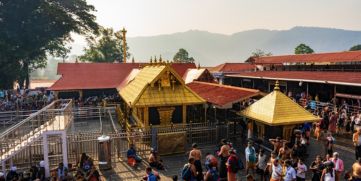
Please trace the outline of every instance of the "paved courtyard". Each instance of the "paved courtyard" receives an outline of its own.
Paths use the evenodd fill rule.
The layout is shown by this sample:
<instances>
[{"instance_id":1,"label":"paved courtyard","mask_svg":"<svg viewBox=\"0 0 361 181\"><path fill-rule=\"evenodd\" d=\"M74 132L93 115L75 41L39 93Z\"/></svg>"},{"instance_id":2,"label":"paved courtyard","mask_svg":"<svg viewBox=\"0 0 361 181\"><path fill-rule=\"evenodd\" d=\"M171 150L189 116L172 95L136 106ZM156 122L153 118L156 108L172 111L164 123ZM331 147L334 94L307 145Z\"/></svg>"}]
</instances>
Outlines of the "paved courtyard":
<instances>
[{"instance_id":1,"label":"paved courtyard","mask_svg":"<svg viewBox=\"0 0 361 181\"><path fill-rule=\"evenodd\" d=\"M136 170L132 168L127 165L126 160L120 160L116 163L113 163L113 169L108 171L102 171L103 177L107 180L113 181L122 180L141 180L145 175L145 171L144 171L147 166L146 158L145 157L142 163ZM182 167L187 163L188 153L169 156L162 156L161 158L164 162L166 167L166 171L159 171L162 180L171 180L174 175L178 175L178 180L181 180L180 176ZM345 138L341 138L337 137L336 140L335 151L340 153L340 158L344 160L345 170L349 170L354 161L354 154L350 140ZM306 165L309 166L318 154L324 157L324 145L322 141L316 141L315 139L311 139L311 143L308 148L308 152L309 156L306 160ZM244 155L244 144L240 144L241 141L236 141L234 145L239 155L243 160L245 164ZM201 146L200 148L204 156L208 152L213 154L216 147L216 145L208 145L206 146ZM238 178L245 181L245 170L243 170L238 173ZM312 173L308 171L307 179L311 179ZM204 163L204 160L201 162Z\"/></svg>"}]
</instances>

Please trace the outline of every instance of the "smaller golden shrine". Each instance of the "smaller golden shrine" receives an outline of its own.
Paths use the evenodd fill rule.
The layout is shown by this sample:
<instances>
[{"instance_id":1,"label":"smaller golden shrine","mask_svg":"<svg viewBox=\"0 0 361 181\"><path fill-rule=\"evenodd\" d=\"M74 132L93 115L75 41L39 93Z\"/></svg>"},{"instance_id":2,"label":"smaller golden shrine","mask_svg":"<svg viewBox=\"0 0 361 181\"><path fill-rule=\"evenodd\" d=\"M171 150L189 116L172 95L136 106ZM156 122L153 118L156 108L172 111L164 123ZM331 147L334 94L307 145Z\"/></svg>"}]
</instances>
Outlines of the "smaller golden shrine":
<instances>
[{"instance_id":1,"label":"smaller golden shrine","mask_svg":"<svg viewBox=\"0 0 361 181\"><path fill-rule=\"evenodd\" d=\"M278 136L283 137L283 139L289 139L292 134L292 130L298 125L307 122L312 122L321 120L319 117L315 116L302 107L284 94L280 90L278 81L276 81L274 91L270 93L264 97L240 112L240 116L241 115L247 118L253 122L253 126L250 126L252 133L255 132L255 136L262 139L267 138L274 138Z\"/></svg>"},{"instance_id":2,"label":"smaller golden shrine","mask_svg":"<svg viewBox=\"0 0 361 181\"><path fill-rule=\"evenodd\" d=\"M170 65L168 62L164 62L160 61L156 63L151 63L143 67L128 83L118 90L121 97L124 102L123 110L128 110L128 116L135 120L136 124L142 128L150 126L178 124L184 124L190 121L197 122L194 120L190 120L190 118L194 119L194 115L202 115L197 120L200 121L204 121L204 105L207 102L185 85L184 81ZM194 110L200 111L195 113Z\"/></svg>"}]
</instances>

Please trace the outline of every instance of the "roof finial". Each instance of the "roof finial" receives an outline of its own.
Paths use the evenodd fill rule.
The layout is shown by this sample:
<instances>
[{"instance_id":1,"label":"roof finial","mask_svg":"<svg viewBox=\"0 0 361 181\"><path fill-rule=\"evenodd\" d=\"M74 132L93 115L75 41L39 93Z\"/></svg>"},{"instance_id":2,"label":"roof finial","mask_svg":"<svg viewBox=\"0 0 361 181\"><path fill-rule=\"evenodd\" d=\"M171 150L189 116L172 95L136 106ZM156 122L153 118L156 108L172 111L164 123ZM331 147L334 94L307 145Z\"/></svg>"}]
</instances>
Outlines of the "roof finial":
<instances>
[{"instance_id":1,"label":"roof finial","mask_svg":"<svg viewBox=\"0 0 361 181\"><path fill-rule=\"evenodd\" d=\"M277 79L275 83L274 91L279 91L280 89L279 85L279 81Z\"/></svg>"},{"instance_id":2,"label":"roof finial","mask_svg":"<svg viewBox=\"0 0 361 181\"><path fill-rule=\"evenodd\" d=\"M157 59L155 55L154 58L155 56L154 61L154 63L157 63Z\"/></svg>"},{"instance_id":3,"label":"roof finial","mask_svg":"<svg viewBox=\"0 0 361 181\"><path fill-rule=\"evenodd\" d=\"M160 54L159 62L162 63L162 56Z\"/></svg>"},{"instance_id":4,"label":"roof finial","mask_svg":"<svg viewBox=\"0 0 361 181\"><path fill-rule=\"evenodd\" d=\"M135 60L133 55L132 59L132 63L135 63Z\"/></svg>"},{"instance_id":5,"label":"roof finial","mask_svg":"<svg viewBox=\"0 0 361 181\"><path fill-rule=\"evenodd\" d=\"M150 64L152 64L153 63L152 56L150 58Z\"/></svg>"},{"instance_id":6,"label":"roof finial","mask_svg":"<svg viewBox=\"0 0 361 181\"><path fill-rule=\"evenodd\" d=\"M198 62L197 70L198 69L202 68L201 67L200 62Z\"/></svg>"}]
</instances>

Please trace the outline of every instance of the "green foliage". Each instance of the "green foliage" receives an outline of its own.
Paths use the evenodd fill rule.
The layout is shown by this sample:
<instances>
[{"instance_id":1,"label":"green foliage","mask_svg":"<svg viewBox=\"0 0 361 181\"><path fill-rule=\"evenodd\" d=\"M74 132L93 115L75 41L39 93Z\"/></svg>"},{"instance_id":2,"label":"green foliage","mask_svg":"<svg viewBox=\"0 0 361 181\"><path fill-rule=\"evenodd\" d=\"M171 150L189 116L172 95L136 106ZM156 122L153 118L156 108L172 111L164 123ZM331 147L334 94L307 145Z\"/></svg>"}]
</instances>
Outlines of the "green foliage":
<instances>
[{"instance_id":1,"label":"green foliage","mask_svg":"<svg viewBox=\"0 0 361 181\"><path fill-rule=\"evenodd\" d=\"M261 57L266 56L270 56L273 54L270 52L266 53L266 52L260 49L256 49L254 52L253 51L251 56L254 57Z\"/></svg>"},{"instance_id":2,"label":"green foliage","mask_svg":"<svg viewBox=\"0 0 361 181\"><path fill-rule=\"evenodd\" d=\"M122 35L121 31L113 32L115 31L111 28L102 28L100 31L100 35L98 36L93 36L88 38L88 48L84 49L85 54L79 57L81 61L98 62L115 62L113 61L123 62L123 46ZM129 48L127 45L127 59L130 55L129 51L128 53Z\"/></svg>"},{"instance_id":3,"label":"green foliage","mask_svg":"<svg viewBox=\"0 0 361 181\"><path fill-rule=\"evenodd\" d=\"M350 48L349 51L356 51L361 50L361 44L357 44L359 45L356 45Z\"/></svg>"},{"instance_id":4,"label":"green foliage","mask_svg":"<svg viewBox=\"0 0 361 181\"><path fill-rule=\"evenodd\" d=\"M295 49L295 54L310 54L314 53L314 50L308 46L302 43L303 44L299 44Z\"/></svg>"},{"instance_id":5,"label":"green foliage","mask_svg":"<svg viewBox=\"0 0 361 181\"><path fill-rule=\"evenodd\" d=\"M17 80L22 87L24 82L28 88L29 82L29 75L31 71L38 68L45 67L46 63L47 55L64 54L64 47L67 42L71 41L70 33L84 34L97 33L98 29L98 25L95 21L95 16L91 13L95 10L93 6L87 4L85 0L71 0L67 1L61 0L2 0L0 3L0 43L0 88L12 88L12 83ZM10 67L13 69L8 69Z\"/></svg>"},{"instance_id":6,"label":"green foliage","mask_svg":"<svg viewBox=\"0 0 361 181\"><path fill-rule=\"evenodd\" d=\"M182 48L174 55L173 60L174 62L185 63L194 63L194 59L193 57L189 57L189 55L187 51L184 49Z\"/></svg>"}]
</instances>

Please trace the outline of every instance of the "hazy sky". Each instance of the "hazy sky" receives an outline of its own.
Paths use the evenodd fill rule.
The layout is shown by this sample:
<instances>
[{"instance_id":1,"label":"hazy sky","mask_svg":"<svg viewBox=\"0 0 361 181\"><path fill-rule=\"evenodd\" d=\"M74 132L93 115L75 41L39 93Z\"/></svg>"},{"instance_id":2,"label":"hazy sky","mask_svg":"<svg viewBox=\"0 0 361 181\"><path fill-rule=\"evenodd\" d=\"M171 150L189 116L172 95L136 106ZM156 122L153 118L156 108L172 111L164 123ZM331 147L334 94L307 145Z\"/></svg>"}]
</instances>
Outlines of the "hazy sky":
<instances>
[{"instance_id":1,"label":"hazy sky","mask_svg":"<svg viewBox=\"0 0 361 181\"><path fill-rule=\"evenodd\" d=\"M226 34L231 34L236 32L258 28L269 29L288 29L295 26L307 26L328 27L355 30L361 30L361 0L87 0L90 4L94 5L97 10L96 14L98 23L107 27L112 27L118 30L124 26L128 31L128 36L145 36L163 34L186 31L192 29L205 30L210 32Z\"/></svg>"}]
</instances>

